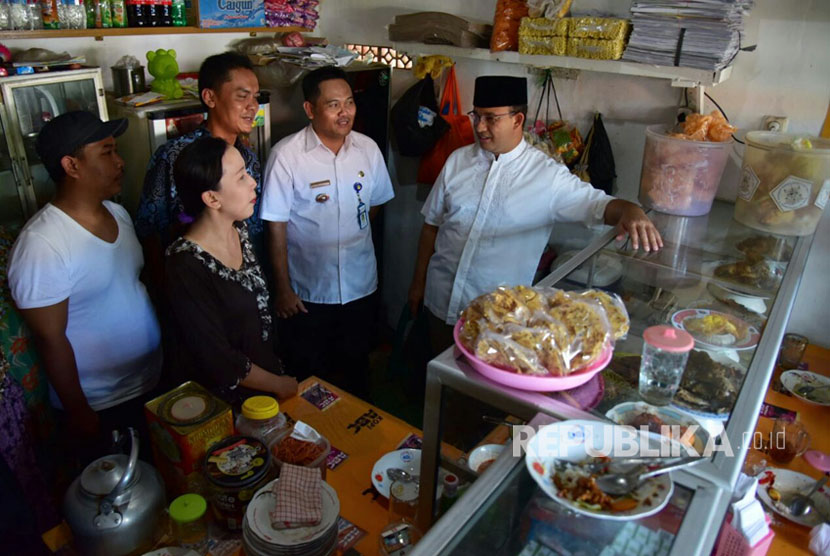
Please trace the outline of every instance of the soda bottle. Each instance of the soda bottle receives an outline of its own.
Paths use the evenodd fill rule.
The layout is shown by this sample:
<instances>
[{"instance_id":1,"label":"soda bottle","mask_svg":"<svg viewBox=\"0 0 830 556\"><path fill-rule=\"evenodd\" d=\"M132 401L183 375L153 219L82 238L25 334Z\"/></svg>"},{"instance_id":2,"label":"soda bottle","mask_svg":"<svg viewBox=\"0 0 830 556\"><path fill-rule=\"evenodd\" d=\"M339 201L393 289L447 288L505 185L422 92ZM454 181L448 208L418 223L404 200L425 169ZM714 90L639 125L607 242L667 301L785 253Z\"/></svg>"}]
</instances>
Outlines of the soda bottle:
<instances>
[{"instance_id":1,"label":"soda bottle","mask_svg":"<svg viewBox=\"0 0 830 556\"><path fill-rule=\"evenodd\" d=\"M166 27L173 26L172 13L172 0L161 0L160 25Z\"/></svg>"},{"instance_id":2,"label":"soda bottle","mask_svg":"<svg viewBox=\"0 0 830 556\"><path fill-rule=\"evenodd\" d=\"M112 27L122 28L127 26L126 4L125 0L108 0L111 2L112 16Z\"/></svg>"},{"instance_id":3,"label":"soda bottle","mask_svg":"<svg viewBox=\"0 0 830 556\"><path fill-rule=\"evenodd\" d=\"M63 10L59 8L57 0L44 0L41 4L41 12L44 29L57 29L61 27L60 15ZM63 8L62 2L60 7Z\"/></svg>"},{"instance_id":4,"label":"soda bottle","mask_svg":"<svg viewBox=\"0 0 830 556\"><path fill-rule=\"evenodd\" d=\"M149 23L147 15L148 11L147 3L143 0L134 0L136 25L138 27L147 27Z\"/></svg>"},{"instance_id":5,"label":"soda bottle","mask_svg":"<svg viewBox=\"0 0 830 556\"><path fill-rule=\"evenodd\" d=\"M147 26L151 26L154 27L159 26L160 20L159 14L160 10L160 6L157 2L157 0L145 0L144 4L145 12L145 19Z\"/></svg>"},{"instance_id":6,"label":"soda bottle","mask_svg":"<svg viewBox=\"0 0 830 556\"><path fill-rule=\"evenodd\" d=\"M186 26L187 24L186 9L185 0L173 0L172 5L172 17L174 26Z\"/></svg>"},{"instance_id":7,"label":"soda bottle","mask_svg":"<svg viewBox=\"0 0 830 556\"><path fill-rule=\"evenodd\" d=\"M96 28L110 28L113 26L112 21L112 0L96 0Z\"/></svg>"},{"instance_id":8,"label":"soda bottle","mask_svg":"<svg viewBox=\"0 0 830 556\"><path fill-rule=\"evenodd\" d=\"M96 26L96 0L83 0L83 6L85 11L86 19L86 29L94 29Z\"/></svg>"}]
</instances>

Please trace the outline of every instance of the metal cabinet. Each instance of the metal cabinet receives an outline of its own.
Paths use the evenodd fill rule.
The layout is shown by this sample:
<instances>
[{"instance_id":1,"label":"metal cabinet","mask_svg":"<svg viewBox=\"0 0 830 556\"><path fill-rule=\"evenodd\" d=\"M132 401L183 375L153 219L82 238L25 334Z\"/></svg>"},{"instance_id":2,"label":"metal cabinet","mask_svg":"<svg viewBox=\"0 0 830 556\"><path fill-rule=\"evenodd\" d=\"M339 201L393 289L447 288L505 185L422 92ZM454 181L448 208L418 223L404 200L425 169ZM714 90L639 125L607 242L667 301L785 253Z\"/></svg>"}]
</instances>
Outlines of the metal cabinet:
<instances>
[{"instance_id":1,"label":"metal cabinet","mask_svg":"<svg viewBox=\"0 0 830 556\"><path fill-rule=\"evenodd\" d=\"M0 78L0 120L2 124L2 134L0 160L0 224L14 226L22 224L42 206L51 199L54 193L54 185L36 153L34 147L38 133L49 120L68 111L84 110L96 113L103 121L108 119L100 68L82 69Z\"/></svg>"},{"instance_id":2,"label":"metal cabinet","mask_svg":"<svg viewBox=\"0 0 830 556\"><path fill-rule=\"evenodd\" d=\"M738 349L696 345L697 349L728 358L728 365L737 371L730 412L717 418L698 412L691 412L706 428L719 427L723 432L709 461L673 475L675 483L692 493L680 514L670 505L662 511L674 515L676 528L672 535L671 554L708 554L714 543L747 450L775 364L777 352L789 318L812 241L812 236L797 238L774 237L747 228L732 220L733 204L717 201L708 216L687 218L655 213L649 214L663 235L665 247L657 253L635 252L615 241L613 229L584 231L575 250L573 230L555 237L553 247L558 253L571 252L554 263L554 270L536 285L572 289L599 287L621 294L631 318L631 331L615 348L616 354L629 353L636 357L641 352L643 330L650 325L668 323L682 310L718 311L735 316L759 331L756 340ZM640 400L635 378L622 386L614 361L602 374L603 385L589 403L570 393L543 394L513 389L494 382L474 371L453 347L429 363L424 418L424 441L421 466L420 525L426 529L432 524L441 444L448 443L467 451L484 437L473 427L458 435L460 407L466 407L467 421L474 421L483 412L500 419L509 414L523 421L539 420L541 415L554 419L604 419L604 412L617 403ZM544 497L527 474L523 457L506 451L433 526L416 548L416 554L474 554L484 545L494 554L517 554L521 549L533 504L545 506ZM747 260L751 245L762 245L767 252L759 253L771 275L761 282L736 283L724 270L728 265ZM557 534L607 529L605 539L613 539L615 532L600 519L566 516L552 517ZM495 525L506 527L498 542L491 538ZM602 554L603 542L596 541L586 553ZM758 250L749 256L757 260Z\"/></svg>"}]
</instances>

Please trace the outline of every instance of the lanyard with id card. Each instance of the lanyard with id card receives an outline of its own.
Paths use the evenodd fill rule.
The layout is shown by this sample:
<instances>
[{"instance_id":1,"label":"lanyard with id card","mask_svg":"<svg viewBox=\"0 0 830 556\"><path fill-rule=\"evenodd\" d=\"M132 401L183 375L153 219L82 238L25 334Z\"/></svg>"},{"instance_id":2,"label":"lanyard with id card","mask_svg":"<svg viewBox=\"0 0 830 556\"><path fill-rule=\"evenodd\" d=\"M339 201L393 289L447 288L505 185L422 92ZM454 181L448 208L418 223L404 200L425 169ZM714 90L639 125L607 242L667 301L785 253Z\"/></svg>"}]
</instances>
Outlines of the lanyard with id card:
<instances>
[{"instance_id":1,"label":"lanyard with id card","mask_svg":"<svg viewBox=\"0 0 830 556\"><path fill-rule=\"evenodd\" d=\"M355 182L353 187L357 195L358 202L357 209L357 218L358 224L360 229L365 229L369 224L368 210L367 210L366 205L362 200L360 196L360 192L364 186L359 182Z\"/></svg>"}]
</instances>

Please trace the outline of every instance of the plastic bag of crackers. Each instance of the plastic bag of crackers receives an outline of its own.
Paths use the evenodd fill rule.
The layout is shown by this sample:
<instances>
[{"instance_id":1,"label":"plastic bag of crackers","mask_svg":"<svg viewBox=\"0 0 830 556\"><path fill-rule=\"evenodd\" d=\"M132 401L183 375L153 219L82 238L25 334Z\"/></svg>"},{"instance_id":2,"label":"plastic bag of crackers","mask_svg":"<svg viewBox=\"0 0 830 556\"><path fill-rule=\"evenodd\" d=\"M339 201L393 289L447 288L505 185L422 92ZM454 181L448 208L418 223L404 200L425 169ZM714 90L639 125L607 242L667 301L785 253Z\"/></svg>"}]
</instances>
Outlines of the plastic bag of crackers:
<instances>
[{"instance_id":1,"label":"plastic bag of crackers","mask_svg":"<svg viewBox=\"0 0 830 556\"><path fill-rule=\"evenodd\" d=\"M598 290L567 292L558 289L518 286L513 288L503 287L474 299L461 315L462 325L459 335L460 341L479 359L494 366L519 373L542 376L565 376L595 362L610 344L626 335L629 328L629 318L623 302L618 296Z\"/></svg>"}]
</instances>

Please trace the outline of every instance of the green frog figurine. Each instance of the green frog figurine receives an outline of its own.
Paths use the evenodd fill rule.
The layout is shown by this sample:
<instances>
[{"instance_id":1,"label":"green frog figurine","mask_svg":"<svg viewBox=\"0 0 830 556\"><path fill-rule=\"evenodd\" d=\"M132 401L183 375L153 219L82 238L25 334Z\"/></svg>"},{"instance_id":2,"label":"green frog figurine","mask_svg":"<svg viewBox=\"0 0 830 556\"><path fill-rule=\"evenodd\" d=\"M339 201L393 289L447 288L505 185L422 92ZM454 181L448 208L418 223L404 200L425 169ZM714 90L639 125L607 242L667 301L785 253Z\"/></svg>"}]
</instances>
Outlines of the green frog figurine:
<instances>
[{"instance_id":1,"label":"green frog figurine","mask_svg":"<svg viewBox=\"0 0 830 556\"><path fill-rule=\"evenodd\" d=\"M162 94L169 99L180 99L183 95L182 89L176 78L179 72L179 68L176 58L176 51L172 49L166 50L160 48L155 51L148 51L146 55L148 62L148 71L155 78L150 87L152 91Z\"/></svg>"}]
</instances>

